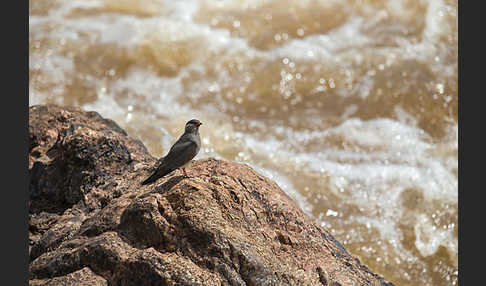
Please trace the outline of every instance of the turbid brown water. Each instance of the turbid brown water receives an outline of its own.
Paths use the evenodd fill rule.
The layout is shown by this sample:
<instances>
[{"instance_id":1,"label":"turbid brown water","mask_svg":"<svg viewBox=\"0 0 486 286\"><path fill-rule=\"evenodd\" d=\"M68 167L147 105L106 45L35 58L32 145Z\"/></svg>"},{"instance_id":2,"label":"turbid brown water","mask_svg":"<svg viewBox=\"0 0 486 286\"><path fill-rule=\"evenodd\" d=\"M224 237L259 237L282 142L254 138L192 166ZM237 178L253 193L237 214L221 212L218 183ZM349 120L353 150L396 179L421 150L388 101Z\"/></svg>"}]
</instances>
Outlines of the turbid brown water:
<instances>
[{"instance_id":1,"label":"turbid brown water","mask_svg":"<svg viewBox=\"0 0 486 286\"><path fill-rule=\"evenodd\" d=\"M397 0L389 1L149 1L124 0L120 1L54 1L38 0L29 2L29 104L46 103L81 106L115 120L133 136L141 139L155 156L163 156L182 130L184 122L191 118L198 118L205 124L201 136L203 146L197 158L212 156L248 163L274 180L310 214L368 266L398 285L457 285L458 221L457 194L458 144L457 1L440 0L424 1Z\"/></svg>"}]
</instances>

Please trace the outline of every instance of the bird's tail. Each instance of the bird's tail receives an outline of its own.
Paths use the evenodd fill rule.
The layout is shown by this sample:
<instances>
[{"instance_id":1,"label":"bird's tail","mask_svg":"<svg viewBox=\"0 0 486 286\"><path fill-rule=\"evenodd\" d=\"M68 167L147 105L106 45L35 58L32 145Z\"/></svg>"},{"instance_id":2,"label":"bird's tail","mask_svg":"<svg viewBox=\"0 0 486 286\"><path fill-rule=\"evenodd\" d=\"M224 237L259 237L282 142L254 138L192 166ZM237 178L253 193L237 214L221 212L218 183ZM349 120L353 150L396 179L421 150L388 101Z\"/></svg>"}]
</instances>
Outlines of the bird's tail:
<instances>
[{"instance_id":1,"label":"bird's tail","mask_svg":"<svg viewBox=\"0 0 486 286\"><path fill-rule=\"evenodd\" d=\"M149 184L157 180L158 176L157 177L157 172L154 172L153 174L142 182L141 185L144 185Z\"/></svg>"},{"instance_id":2,"label":"bird's tail","mask_svg":"<svg viewBox=\"0 0 486 286\"><path fill-rule=\"evenodd\" d=\"M153 174L142 182L141 185L144 185L149 184L166 175L172 171L173 171L173 169L169 169L165 167L159 167Z\"/></svg>"}]
</instances>

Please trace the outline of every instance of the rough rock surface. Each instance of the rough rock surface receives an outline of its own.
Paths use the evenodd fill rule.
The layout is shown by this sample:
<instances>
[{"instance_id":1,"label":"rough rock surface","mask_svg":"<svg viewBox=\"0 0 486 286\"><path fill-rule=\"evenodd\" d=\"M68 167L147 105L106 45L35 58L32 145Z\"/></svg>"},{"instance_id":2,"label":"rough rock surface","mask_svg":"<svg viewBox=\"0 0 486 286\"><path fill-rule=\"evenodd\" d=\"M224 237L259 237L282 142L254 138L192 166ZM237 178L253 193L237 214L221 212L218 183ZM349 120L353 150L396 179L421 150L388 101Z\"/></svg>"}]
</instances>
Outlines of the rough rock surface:
<instances>
[{"instance_id":1,"label":"rough rock surface","mask_svg":"<svg viewBox=\"0 0 486 286\"><path fill-rule=\"evenodd\" d=\"M29 251L30 256L29 273L30 285L393 285L382 277L372 272L355 257L350 254L323 228L317 225L272 181L259 174L247 165L213 159L195 160L186 168L193 178L184 178L176 171L153 184L141 186L140 182L153 170L156 162L141 142L130 137L113 121L103 118L95 112L86 112L79 109L46 105L29 107L29 172L30 176Z\"/></svg>"}]
</instances>

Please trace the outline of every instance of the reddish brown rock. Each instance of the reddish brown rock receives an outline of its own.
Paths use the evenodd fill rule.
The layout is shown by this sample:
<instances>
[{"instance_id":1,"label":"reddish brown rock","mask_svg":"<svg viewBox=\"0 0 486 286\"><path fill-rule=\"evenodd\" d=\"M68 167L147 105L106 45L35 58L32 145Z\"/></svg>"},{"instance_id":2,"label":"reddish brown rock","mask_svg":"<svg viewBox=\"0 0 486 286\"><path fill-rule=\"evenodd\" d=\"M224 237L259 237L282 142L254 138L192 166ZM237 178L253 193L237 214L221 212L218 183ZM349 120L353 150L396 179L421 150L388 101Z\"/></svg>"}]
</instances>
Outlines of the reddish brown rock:
<instances>
[{"instance_id":1,"label":"reddish brown rock","mask_svg":"<svg viewBox=\"0 0 486 286\"><path fill-rule=\"evenodd\" d=\"M92 285L215 285L392 285L383 278L373 273L356 258L351 255L323 228L317 225L272 181L260 175L247 165L214 159L194 160L188 168L194 178L183 178L177 170L156 183L141 187L140 183L151 171L157 161L147 151L142 143L127 136L125 132L112 121L104 119L96 113L54 106L35 106L30 108L29 128L30 136L29 160L30 182L30 260L29 272L31 285L83 285L92 281Z\"/></svg>"},{"instance_id":2,"label":"reddish brown rock","mask_svg":"<svg viewBox=\"0 0 486 286\"><path fill-rule=\"evenodd\" d=\"M29 281L29 286L53 286L57 285L72 286L107 286L108 284L106 280L102 277L97 275L93 272L87 267L64 276L45 279L34 279Z\"/></svg>"}]
</instances>

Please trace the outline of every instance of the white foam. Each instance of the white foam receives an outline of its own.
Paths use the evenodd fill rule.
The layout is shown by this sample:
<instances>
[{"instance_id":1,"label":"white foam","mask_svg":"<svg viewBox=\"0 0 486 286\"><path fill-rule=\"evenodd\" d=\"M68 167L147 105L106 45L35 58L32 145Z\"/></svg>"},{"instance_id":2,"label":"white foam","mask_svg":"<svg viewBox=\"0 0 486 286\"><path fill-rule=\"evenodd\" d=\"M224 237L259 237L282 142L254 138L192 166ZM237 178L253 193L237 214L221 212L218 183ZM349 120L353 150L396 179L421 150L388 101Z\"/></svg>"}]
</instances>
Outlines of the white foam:
<instances>
[{"instance_id":1,"label":"white foam","mask_svg":"<svg viewBox=\"0 0 486 286\"><path fill-rule=\"evenodd\" d=\"M423 214L418 216L417 222L414 227L416 236L415 245L420 252L424 256L428 256L432 255L437 252L439 246L445 246L452 256L456 256L458 248L458 242L453 233L454 231L453 227L438 228L434 226L429 217Z\"/></svg>"}]
</instances>

